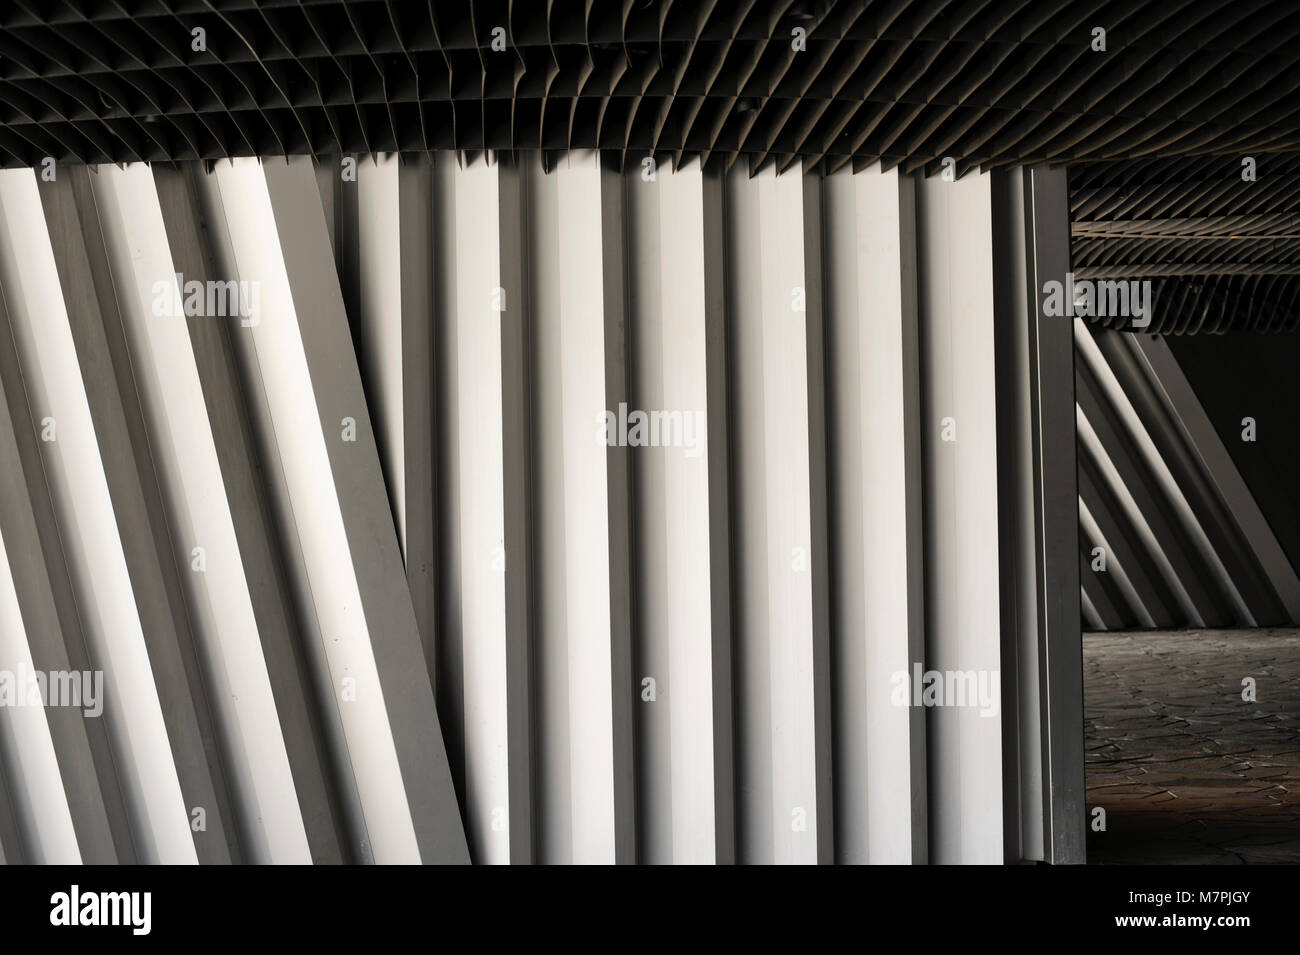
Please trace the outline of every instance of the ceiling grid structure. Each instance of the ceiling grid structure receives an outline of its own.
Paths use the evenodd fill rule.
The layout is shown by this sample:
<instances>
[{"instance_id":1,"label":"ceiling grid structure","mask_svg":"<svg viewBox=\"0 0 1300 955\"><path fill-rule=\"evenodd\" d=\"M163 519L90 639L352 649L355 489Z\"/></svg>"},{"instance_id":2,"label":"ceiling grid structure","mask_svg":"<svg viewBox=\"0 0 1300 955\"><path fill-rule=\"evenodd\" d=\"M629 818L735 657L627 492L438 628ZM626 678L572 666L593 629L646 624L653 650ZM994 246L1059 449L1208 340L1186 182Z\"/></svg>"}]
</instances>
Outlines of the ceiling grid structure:
<instances>
[{"instance_id":1,"label":"ceiling grid structure","mask_svg":"<svg viewBox=\"0 0 1300 955\"><path fill-rule=\"evenodd\" d=\"M1300 20L1290 6L1254 0L1240 3L986 0L982 3L800 0L752 0L736 5L648 0L532 4L493 0L440 3L321 0L154 0L126 3L74 0L47 11L16 5L0 17L0 147L9 165L33 166L48 154L61 163L212 159L248 155L338 156L346 153L600 149L615 151L624 167L645 155L704 156L729 166L743 156L751 171L799 159L824 172L852 162L936 171L945 155L960 166L1297 150L1294 45L1300 37Z\"/></svg>"}]
</instances>

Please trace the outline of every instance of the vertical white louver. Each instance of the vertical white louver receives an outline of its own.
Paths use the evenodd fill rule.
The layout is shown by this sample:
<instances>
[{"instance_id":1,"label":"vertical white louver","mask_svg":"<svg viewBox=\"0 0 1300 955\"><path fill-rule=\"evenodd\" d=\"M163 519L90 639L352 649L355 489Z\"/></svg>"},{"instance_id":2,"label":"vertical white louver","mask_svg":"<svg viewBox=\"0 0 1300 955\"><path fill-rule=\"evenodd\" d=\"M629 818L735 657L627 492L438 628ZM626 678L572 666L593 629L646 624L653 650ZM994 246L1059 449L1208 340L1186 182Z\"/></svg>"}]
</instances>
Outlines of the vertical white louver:
<instances>
[{"instance_id":1,"label":"vertical white louver","mask_svg":"<svg viewBox=\"0 0 1300 955\"><path fill-rule=\"evenodd\" d=\"M1054 559L1014 501L1058 508L1032 480L1039 408L1071 392L1032 393L1029 353L998 350L998 335L1041 318L1011 264L1033 254L1023 224L1027 173L924 180L877 167L823 177L659 168L655 177L616 174L593 154L573 152L548 171L529 155L512 162L362 160L356 181L304 160L70 170L40 187L29 170L0 179L0 280L17 360L0 359L0 382L16 436L0 457L0 479L20 493L0 511L0 533L28 542L12 580L37 668L86 641L91 666L110 670L107 738L90 725L82 742L50 707L51 743L4 743L0 767L27 775L37 748L58 758L76 842L52 818L39 829L94 849L96 861L655 862L985 862L1082 858L1081 758L1069 724L1039 732L1043 702L1020 688L1079 675L1069 644L1039 592L1008 589L1009 575L1034 581ZM914 706L915 666L1002 681L995 709ZM209 315L214 285L257 307ZM9 862L47 851L25 841L2 846ZM45 416L58 418L58 441L40 440ZM153 307L158 282L179 313ZM1065 196L1060 173L1035 181ZM92 804L67 779L89 779ZM1064 220L1039 224L1063 239Z\"/></svg>"}]
</instances>

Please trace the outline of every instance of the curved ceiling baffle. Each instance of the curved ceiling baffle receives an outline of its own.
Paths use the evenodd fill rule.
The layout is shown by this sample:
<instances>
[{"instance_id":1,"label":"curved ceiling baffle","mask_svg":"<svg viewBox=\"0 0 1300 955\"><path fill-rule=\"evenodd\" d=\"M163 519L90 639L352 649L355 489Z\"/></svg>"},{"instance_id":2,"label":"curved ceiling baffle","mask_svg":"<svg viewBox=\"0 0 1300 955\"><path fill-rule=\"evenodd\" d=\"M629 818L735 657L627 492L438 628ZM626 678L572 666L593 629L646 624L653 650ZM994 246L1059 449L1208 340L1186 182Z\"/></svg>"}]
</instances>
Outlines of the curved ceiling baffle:
<instances>
[{"instance_id":1,"label":"curved ceiling baffle","mask_svg":"<svg viewBox=\"0 0 1300 955\"><path fill-rule=\"evenodd\" d=\"M1278 153L1297 150L1294 45L1300 34L1295 10L1266 0L1161 2L984 0L960 5L946 1L841 3L830 0L758 0L736 5L641 0L533 4L494 0L433 4L404 0L153 0L132 4L79 0L45 11L18 4L3 14L0 55L5 163L33 167L47 154L60 163L207 160L245 155L298 154L322 158L343 151L425 154L427 150L612 149L626 167L647 153L704 155L727 167L742 154L759 168L800 158L824 171L879 160L910 172L953 156L961 168L1124 159L1183 164L1195 157ZM1097 28L1106 30L1104 53L1091 48Z\"/></svg>"}]
</instances>

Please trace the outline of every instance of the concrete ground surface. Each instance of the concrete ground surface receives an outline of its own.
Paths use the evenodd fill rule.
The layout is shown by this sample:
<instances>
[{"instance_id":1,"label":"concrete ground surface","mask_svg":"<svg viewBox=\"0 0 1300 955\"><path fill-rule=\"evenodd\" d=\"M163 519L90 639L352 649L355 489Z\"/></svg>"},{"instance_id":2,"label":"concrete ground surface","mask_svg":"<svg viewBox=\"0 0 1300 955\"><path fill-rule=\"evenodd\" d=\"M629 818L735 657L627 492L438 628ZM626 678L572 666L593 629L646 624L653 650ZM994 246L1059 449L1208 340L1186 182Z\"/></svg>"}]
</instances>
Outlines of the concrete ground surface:
<instances>
[{"instance_id":1,"label":"concrete ground surface","mask_svg":"<svg viewBox=\"0 0 1300 955\"><path fill-rule=\"evenodd\" d=\"M1267 629L1085 634L1083 638L1087 795L1090 823L1096 806L1106 809L1106 831L1088 831L1088 862L1107 864L1257 864L1300 863L1300 629ZM1254 679L1255 702L1243 701L1244 679Z\"/></svg>"}]
</instances>

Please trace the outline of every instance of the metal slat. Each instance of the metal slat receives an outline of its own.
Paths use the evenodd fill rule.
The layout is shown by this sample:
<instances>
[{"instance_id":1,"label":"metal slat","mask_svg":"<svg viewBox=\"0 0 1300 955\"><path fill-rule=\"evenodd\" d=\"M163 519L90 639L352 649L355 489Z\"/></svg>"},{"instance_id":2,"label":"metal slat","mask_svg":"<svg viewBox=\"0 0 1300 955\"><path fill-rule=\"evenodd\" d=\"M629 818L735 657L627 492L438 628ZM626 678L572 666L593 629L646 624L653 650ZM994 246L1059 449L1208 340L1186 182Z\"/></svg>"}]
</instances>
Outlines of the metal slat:
<instances>
[{"instance_id":1,"label":"metal slat","mask_svg":"<svg viewBox=\"0 0 1300 955\"><path fill-rule=\"evenodd\" d=\"M890 703L891 676L924 659L919 353L916 328L917 238L915 183L895 170L871 169L851 175L846 169L827 177L825 193L827 340L830 420L833 535L831 571L833 578L836 746L836 861L911 864L927 861L925 711Z\"/></svg>"},{"instance_id":2,"label":"metal slat","mask_svg":"<svg viewBox=\"0 0 1300 955\"><path fill-rule=\"evenodd\" d=\"M650 450L634 454L637 567L635 595L637 657L634 679L638 693L638 817L642 829L639 862L713 863L735 861L731 646L729 568L727 388L720 286L724 270L722 184L691 161L683 168L648 182L634 176L626 184L630 255L628 279L633 409L672 409L704 418L696 447ZM654 680L652 700L641 690L646 679Z\"/></svg>"},{"instance_id":3,"label":"metal slat","mask_svg":"<svg viewBox=\"0 0 1300 955\"><path fill-rule=\"evenodd\" d=\"M820 386L820 264L806 243L806 223L818 223L819 208L809 205L801 177L777 177L770 168L750 179L742 169L732 170L725 183L727 205L729 378L732 384L734 509L736 665L738 861L798 863L830 862L832 842L829 687L829 635L824 627L826 608L817 604L824 587L826 541L818 538L817 501L826 491L814 483L815 431L825 427L817 418L813 389Z\"/></svg>"},{"instance_id":4,"label":"metal slat","mask_svg":"<svg viewBox=\"0 0 1300 955\"><path fill-rule=\"evenodd\" d=\"M1159 338L1140 336L1132 340L1136 350L1151 372L1152 377L1175 412L1205 475L1212 481L1231 513L1236 525L1249 544L1291 620L1300 620L1300 579L1286 558L1271 528L1217 435L1201 404L1164 341Z\"/></svg>"},{"instance_id":5,"label":"metal slat","mask_svg":"<svg viewBox=\"0 0 1300 955\"><path fill-rule=\"evenodd\" d=\"M35 864L81 864L77 837L44 707L26 705L24 700L17 705L0 706L0 764L4 769L17 823L30 845L30 861ZM4 541L0 533L0 657L9 673L32 672L35 668ZM15 690L25 695L27 686L19 683Z\"/></svg>"},{"instance_id":6,"label":"metal slat","mask_svg":"<svg viewBox=\"0 0 1300 955\"><path fill-rule=\"evenodd\" d=\"M409 593L392 524L368 414L337 281L325 281L332 260L319 194L310 165L297 161L280 166L246 162L218 167L216 177L240 279L259 282L265 320L250 328L249 341L270 416L271 436L293 504L291 528L301 548L304 594L319 623L319 642L312 650L342 725L344 755L352 766L364 827L357 850L377 861L464 861L467 857Z\"/></svg>"},{"instance_id":7,"label":"metal slat","mask_svg":"<svg viewBox=\"0 0 1300 955\"><path fill-rule=\"evenodd\" d=\"M519 231L523 208L521 172L481 160L461 167L443 155L435 164L437 339L440 526L442 530L442 585L447 596L439 641L438 706L446 721L471 854L474 862L531 862L535 859L532 682L531 534L527 356L530 352L529 316L523 306L523 262Z\"/></svg>"},{"instance_id":8,"label":"metal slat","mask_svg":"<svg viewBox=\"0 0 1300 955\"><path fill-rule=\"evenodd\" d=\"M0 530L13 552L27 558L9 562L9 573L22 614L33 665L39 670L65 672L88 670L84 638L76 618L65 569L61 575L46 565L44 541L56 537L43 471L23 466L38 457L37 438L30 425L31 418L25 398L0 409ZM120 858L131 859L129 832L103 720L88 720L75 708L49 707L45 715L64 785L65 798L76 830L78 857L90 864L112 864ZM16 354L6 346L0 376L9 384L15 380ZM0 333L10 342L7 316L0 309Z\"/></svg>"},{"instance_id":9,"label":"metal slat","mask_svg":"<svg viewBox=\"0 0 1300 955\"><path fill-rule=\"evenodd\" d=\"M92 173L85 168L69 170L65 177L39 186L77 356L84 369L95 369L83 378L117 521L138 531L120 536L138 615L188 815L198 808L206 815L206 829L192 830L199 863L236 861L240 858L227 768L218 758L221 727L213 715L182 575L191 573L189 550L179 554L169 533L164 489L154 462L143 401L133 368L122 315L127 302L118 298L90 181Z\"/></svg>"},{"instance_id":10,"label":"metal slat","mask_svg":"<svg viewBox=\"0 0 1300 955\"><path fill-rule=\"evenodd\" d=\"M630 630L627 625L629 538L625 522L630 500L624 447L609 448L598 437L604 411L627 400L620 328L624 326L622 190L619 176L602 171L596 154L573 153L546 176L534 168L527 180L528 305L532 327L535 542L535 624L538 851L541 862L608 863L631 860L634 843L629 766L623 757L632 745L632 695Z\"/></svg>"},{"instance_id":11,"label":"metal slat","mask_svg":"<svg viewBox=\"0 0 1300 955\"><path fill-rule=\"evenodd\" d=\"M926 667L940 672L971 672L988 681L1001 672L1000 574L1005 557L998 549L998 478L994 354L994 267L991 180L986 173L948 181L935 178L918 181L918 249L925 495ZM936 863L1000 863L1004 859L1003 778L986 767L1003 765L1002 712L981 716L980 707L939 706L929 714L930 860Z\"/></svg>"},{"instance_id":12,"label":"metal slat","mask_svg":"<svg viewBox=\"0 0 1300 955\"><path fill-rule=\"evenodd\" d=\"M208 419L219 461L265 662L274 691L279 727L293 774L303 824L315 863L343 862L346 843L340 805L347 797L336 794L335 785L345 789L326 763L320 739L328 735L328 712L317 709L311 669L298 634L310 631L294 606L292 588L285 574L294 563L283 551L272 500L279 459L259 457L257 435L256 388L244 389L239 372L239 339L249 336L242 319L215 320L207 316L188 323L195 364L203 388ZM153 172L173 263L180 275L202 282L238 278L221 209L205 186L207 176L198 169L153 168Z\"/></svg>"},{"instance_id":13,"label":"metal slat","mask_svg":"<svg viewBox=\"0 0 1300 955\"><path fill-rule=\"evenodd\" d=\"M0 172L0 269L11 326L37 415L54 419L60 439L46 444L44 461L94 665L103 671L107 702L105 715L113 728L114 755L126 769L122 777L138 851L145 861L180 863L197 861L186 805L168 743L169 737L159 700L103 463L48 234L40 228L44 215L34 173L27 169Z\"/></svg>"},{"instance_id":14,"label":"metal slat","mask_svg":"<svg viewBox=\"0 0 1300 955\"><path fill-rule=\"evenodd\" d=\"M192 560L182 580L228 768L250 862L309 862L310 854L282 736L266 729L279 724L233 521L225 493L186 322L183 316L158 317L153 306L159 294L180 294L153 175L147 166L100 167L92 185L149 430L155 465L159 470L175 553ZM194 569L195 551L202 555L201 569Z\"/></svg>"}]
</instances>

